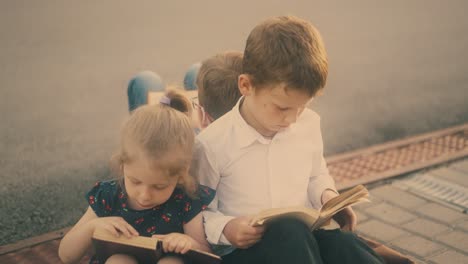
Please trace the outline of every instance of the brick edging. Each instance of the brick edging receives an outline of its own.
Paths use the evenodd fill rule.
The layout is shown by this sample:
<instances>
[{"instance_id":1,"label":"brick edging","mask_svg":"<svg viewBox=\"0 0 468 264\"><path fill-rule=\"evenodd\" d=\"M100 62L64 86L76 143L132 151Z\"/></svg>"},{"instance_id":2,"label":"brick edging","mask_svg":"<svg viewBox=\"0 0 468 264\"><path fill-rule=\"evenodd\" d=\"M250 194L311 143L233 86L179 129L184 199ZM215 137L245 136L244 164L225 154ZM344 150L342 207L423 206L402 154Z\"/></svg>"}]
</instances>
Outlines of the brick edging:
<instances>
[{"instance_id":1,"label":"brick edging","mask_svg":"<svg viewBox=\"0 0 468 264\"><path fill-rule=\"evenodd\" d=\"M62 229L54 231L37 236L22 240L16 242L11 244L8 244L0 246L0 255L2 255L20 250L24 248L32 247L39 244L49 241L62 238L71 228L72 227L67 227Z\"/></svg>"},{"instance_id":2,"label":"brick edging","mask_svg":"<svg viewBox=\"0 0 468 264\"><path fill-rule=\"evenodd\" d=\"M405 138L387 142L380 144L373 145L369 147L359 149L351 151L330 156L326 158L327 164L337 163L342 161L360 156L366 156L378 152L407 145L416 143L433 138L463 130L468 131L468 123L456 126L440 130L439 130Z\"/></svg>"}]
</instances>

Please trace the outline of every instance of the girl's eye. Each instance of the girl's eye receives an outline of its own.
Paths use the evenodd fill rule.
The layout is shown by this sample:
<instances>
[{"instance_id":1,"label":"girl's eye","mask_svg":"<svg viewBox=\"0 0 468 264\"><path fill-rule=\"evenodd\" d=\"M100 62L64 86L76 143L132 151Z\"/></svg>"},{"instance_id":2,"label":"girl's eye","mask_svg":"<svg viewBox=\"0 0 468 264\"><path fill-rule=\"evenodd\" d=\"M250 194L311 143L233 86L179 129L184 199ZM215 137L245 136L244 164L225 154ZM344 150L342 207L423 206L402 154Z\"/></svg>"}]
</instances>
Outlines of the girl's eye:
<instances>
[{"instance_id":1,"label":"girl's eye","mask_svg":"<svg viewBox=\"0 0 468 264\"><path fill-rule=\"evenodd\" d=\"M167 186L163 186L153 185L153 189L161 191L159 190L163 190L167 188Z\"/></svg>"},{"instance_id":2,"label":"girl's eye","mask_svg":"<svg viewBox=\"0 0 468 264\"><path fill-rule=\"evenodd\" d=\"M130 179L130 182L136 185L140 183L140 181L134 179Z\"/></svg>"},{"instance_id":3,"label":"girl's eye","mask_svg":"<svg viewBox=\"0 0 468 264\"><path fill-rule=\"evenodd\" d=\"M169 170L169 176L175 176L179 175L181 170L179 169L175 169L177 170Z\"/></svg>"}]
</instances>

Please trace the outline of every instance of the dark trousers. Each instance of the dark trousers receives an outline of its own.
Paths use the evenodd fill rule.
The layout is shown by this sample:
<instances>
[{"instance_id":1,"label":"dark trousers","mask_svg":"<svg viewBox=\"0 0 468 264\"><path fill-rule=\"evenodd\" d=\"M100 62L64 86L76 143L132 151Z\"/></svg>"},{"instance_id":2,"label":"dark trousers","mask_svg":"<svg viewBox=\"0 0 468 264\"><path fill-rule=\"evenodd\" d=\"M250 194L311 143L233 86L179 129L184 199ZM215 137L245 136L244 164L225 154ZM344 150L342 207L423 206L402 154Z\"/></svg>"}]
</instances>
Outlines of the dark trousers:
<instances>
[{"instance_id":1,"label":"dark trousers","mask_svg":"<svg viewBox=\"0 0 468 264\"><path fill-rule=\"evenodd\" d=\"M312 232L302 222L292 219L282 219L273 224L268 228L260 242L247 249L237 249L231 253L223 257L223 263L228 264L240 263L245 264L274 264L279 263L296 264L349 264L353 263L360 264L379 264L386 263L371 248L354 234L350 232L344 232L338 229L332 230L316 230Z\"/></svg>"}]
</instances>

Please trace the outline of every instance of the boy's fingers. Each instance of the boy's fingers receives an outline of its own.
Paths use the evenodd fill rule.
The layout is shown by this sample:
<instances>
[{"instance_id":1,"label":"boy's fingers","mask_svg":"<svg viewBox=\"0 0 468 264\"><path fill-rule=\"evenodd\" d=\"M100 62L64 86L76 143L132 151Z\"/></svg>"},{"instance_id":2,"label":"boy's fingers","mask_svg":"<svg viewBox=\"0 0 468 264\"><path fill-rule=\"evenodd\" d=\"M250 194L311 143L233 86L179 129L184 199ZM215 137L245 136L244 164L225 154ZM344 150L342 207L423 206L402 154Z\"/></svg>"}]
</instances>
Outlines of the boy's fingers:
<instances>
[{"instance_id":1,"label":"boy's fingers","mask_svg":"<svg viewBox=\"0 0 468 264\"><path fill-rule=\"evenodd\" d=\"M249 240L247 243L248 247L250 247L259 242L261 240L259 239L251 239L253 240Z\"/></svg>"},{"instance_id":2,"label":"boy's fingers","mask_svg":"<svg viewBox=\"0 0 468 264\"><path fill-rule=\"evenodd\" d=\"M352 231L349 223L345 223L347 224L343 225L342 230L347 231Z\"/></svg>"},{"instance_id":3,"label":"boy's fingers","mask_svg":"<svg viewBox=\"0 0 468 264\"><path fill-rule=\"evenodd\" d=\"M350 207L349 206L346 210L347 214L344 214L343 220L343 225L342 229L346 230L347 231L354 231L355 228L357 223L357 219L356 215Z\"/></svg>"},{"instance_id":4,"label":"boy's fingers","mask_svg":"<svg viewBox=\"0 0 468 264\"><path fill-rule=\"evenodd\" d=\"M345 226L347 226L349 232L350 231L354 231L354 230L356 223L354 220L355 219L349 219Z\"/></svg>"},{"instance_id":5,"label":"boy's fingers","mask_svg":"<svg viewBox=\"0 0 468 264\"><path fill-rule=\"evenodd\" d=\"M249 227L249 228L245 230L244 234L247 235L263 235L264 231L265 233L265 228L263 227Z\"/></svg>"},{"instance_id":6,"label":"boy's fingers","mask_svg":"<svg viewBox=\"0 0 468 264\"><path fill-rule=\"evenodd\" d=\"M243 241L240 243L239 243L238 247L242 249L246 249L252 246L258 242L260 240L255 239L253 240L249 240Z\"/></svg>"},{"instance_id":7,"label":"boy's fingers","mask_svg":"<svg viewBox=\"0 0 468 264\"><path fill-rule=\"evenodd\" d=\"M265 232L266 228L265 226L258 226L260 227L255 227L257 233L259 234L263 234Z\"/></svg>"},{"instance_id":8,"label":"boy's fingers","mask_svg":"<svg viewBox=\"0 0 468 264\"><path fill-rule=\"evenodd\" d=\"M247 240L260 239L263 235L263 233L247 233L243 234L243 235L241 239L242 240L246 241Z\"/></svg>"}]
</instances>

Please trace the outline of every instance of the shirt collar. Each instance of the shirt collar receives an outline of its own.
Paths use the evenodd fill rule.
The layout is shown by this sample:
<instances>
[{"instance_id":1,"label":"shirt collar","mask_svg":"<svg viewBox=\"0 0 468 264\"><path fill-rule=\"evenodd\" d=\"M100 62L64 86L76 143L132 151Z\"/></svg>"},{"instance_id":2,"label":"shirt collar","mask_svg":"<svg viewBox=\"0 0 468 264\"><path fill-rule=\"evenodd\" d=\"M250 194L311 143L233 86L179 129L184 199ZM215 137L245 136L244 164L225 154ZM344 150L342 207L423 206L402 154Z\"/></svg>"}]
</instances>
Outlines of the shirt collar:
<instances>
[{"instance_id":1,"label":"shirt collar","mask_svg":"<svg viewBox=\"0 0 468 264\"><path fill-rule=\"evenodd\" d=\"M246 147L254 142L260 138L258 137L262 137L258 132L245 121L240 112L240 107L244 99L244 96L242 96L234 107L233 110L234 125L233 129L237 139L237 146L240 148Z\"/></svg>"}]
</instances>

